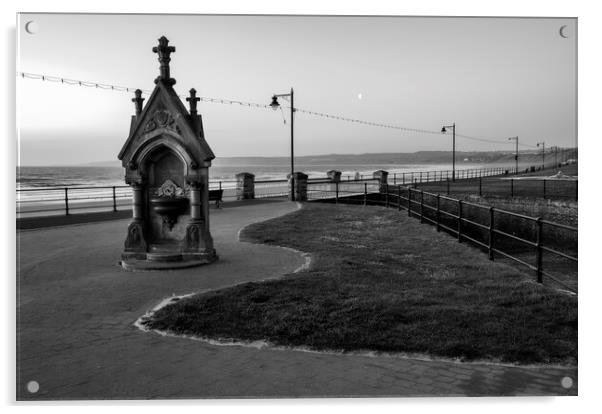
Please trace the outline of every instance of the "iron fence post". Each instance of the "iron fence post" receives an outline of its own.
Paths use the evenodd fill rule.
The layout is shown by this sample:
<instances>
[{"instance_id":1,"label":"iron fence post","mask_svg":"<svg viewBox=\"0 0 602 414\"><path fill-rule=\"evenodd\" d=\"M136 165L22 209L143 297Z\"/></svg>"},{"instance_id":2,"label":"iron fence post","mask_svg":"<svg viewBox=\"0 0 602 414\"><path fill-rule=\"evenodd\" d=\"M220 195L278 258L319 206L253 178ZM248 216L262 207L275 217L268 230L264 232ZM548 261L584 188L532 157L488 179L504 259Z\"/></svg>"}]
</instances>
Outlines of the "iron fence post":
<instances>
[{"instance_id":1,"label":"iron fence post","mask_svg":"<svg viewBox=\"0 0 602 414\"><path fill-rule=\"evenodd\" d=\"M438 233L440 230L440 196L441 195L437 194L436 199L436 229Z\"/></svg>"},{"instance_id":2,"label":"iron fence post","mask_svg":"<svg viewBox=\"0 0 602 414\"><path fill-rule=\"evenodd\" d=\"M510 180L511 187L510 185L511 189L511 197L514 197L514 180L512 177Z\"/></svg>"},{"instance_id":3,"label":"iron fence post","mask_svg":"<svg viewBox=\"0 0 602 414\"><path fill-rule=\"evenodd\" d=\"M544 179L543 182L543 197L545 200L546 196L546 179Z\"/></svg>"},{"instance_id":4,"label":"iron fence post","mask_svg":"<svg viewBox=\"0 0 602 414\"><path fill-rule=\"evenodd\" d=\"M494 260L494 250L493 252L494 246L494 208L490 206L489 211L489 241L488 246L489 260Z\"/></svg>"},{"instance_id":5,"label":"iron fence post","mask_svg":"<svg viewBox=\"0 0 602 414\"><path fill-rule=\"evenodd\" d=\"M402 210L401 209L401 185L400 185L396 188L398 188L398 211Z\"/></svg>"},{"instance_id":6,"label":"iron fence post","mask_svg":"<svg viewBox=\"0 0 602 414\"><path fill-rule=\"evenodd\" d=\"M388 209L389 205L389 193L388 184L386 184L385 189L386 192L385 197L385 205Z\"/></svg>"},{"instance_id":7,"label":"iron fence post","mask_svg":"<svg viewBox=\"0 0 602 414\"><path fill-rule=\"evenodd\" d=\"M482 178L483 177L479 176L479 196L482 197Z\"/></svg>"},{"instance_id":8,"label":"iron fence post","mask_svg":"<svg viewBox=\"0 0 602 414\"><path fill-rule=\"evenodd\" d=\"M116 187L114 186L112 187L113 203L113 211L116 212L117 212L116 195Z\"/></svg>"},{"instance_id":9,"label":"iron fence post","mask_svg":"<svg viewBox=\"0 0 602 414\"><path fill-rule=\"evenodd\" d=\"M460 200L458 200L458 214L457 233L458 242L462 243L461 242L462 220L462 201Z\"/></svg>"},{"instance_id":10,"label":"iron fence post","mask_svg":"<svg viewBox=\"0 0 602 414\"><path fill-rule=\"evenodd\" d=\"M219 190L222 190L222 181L219 181Z\"/></svg>"},{"instance_id":11,"label":"iron fence post","mask_svg":"<svg viewBox=\"0 0 602 414\"><path fill-rule=\"evenodd\" d=\"M405 184L405 173L406 172L402 173L402 184Z\"/></svg>"},{"instance_id":12,"label":"iron fence post","mask_svg":"<svg viewBox=\"0 0 602 414\"><path fill-rule=\"evenodd\" d=\"M427 171L426 182L429 182L430 180L430 173L431 172Z\"/></svg>"},{"instance_id":13,"label":"iron fence post","mask_svg":"<svg viewBox=\"0 0 602 414\"><path fill-rule=\"evenodd\" d=\"M447 183L447 195L451 194L450 193L450 181L448 177L446 181Z\"/></svg>"},{"instance_id":14,"label":"iron fence post","mask_svg":"<svg viewBox=\"0 0 602 414\"><path fill-rule=\"evenodd\" d=\"M339 192L339 184L337 181L335 184L335 204L338 204Z\"/></svg>"},{"instance_id":15,"label":"iron fence post","mask_svg":"<svg viewBox=\"0 0 602 414\"><path fill-rule=\"evenodd\" d=\"M365 207L367 204L367 184L365 181L364 186L364 203L363 203Z\"/></svg>"},{"instance_id":16,"label":"iron fence post","mask_svg":"<svg viewBox=\"0 0 602 414\"><path fill-rule=\"evenodd\" d=\"M543 283L543 268L542 264L543 260L542 237L542 222L540 216L536 220L537 229L536 252L536 263L537 283Z\"/></svg>"},{"instance_id":17,"label":"iron fence post","mask_svg":"<svg viewBox=\"0 0 602 414\"><path fill-rule=\"evenodd\" d=\"M393 176L394 185L396 185L396 173L394 173Z\"/></svg>"},{"instance_id":18,"label":"iron fence post","mask_svg":"<svg viewBox=\"0 0 602 414\"><path fill-rule=\"evenodd\" d=\"M411 187L407 187L408 191L408 197L407 204L408 212L408 216L411 217L411 199L412 189Z\"/></svg>"},{"instance_id":19,"label":"iron fence post","mask_svg":"<svg viewBox=\"0 0 602 414\"><path fill-rule=\"evenodd\" d=\"M423 223L423 215L424 199L423 194L424 194L423 190L420 190L420 223Z\"/></svg>"},{"instance_id":20,"label":"iron fence post","mask_svg":"<svg viewBox=\"0 0 602 414\"><path fill-rule=\"evenodd\" d=\"M65 215L69 215L69 207L68 192L68 188L64 188L64 192L65 208Z\"/></svg>"}]
</instances>

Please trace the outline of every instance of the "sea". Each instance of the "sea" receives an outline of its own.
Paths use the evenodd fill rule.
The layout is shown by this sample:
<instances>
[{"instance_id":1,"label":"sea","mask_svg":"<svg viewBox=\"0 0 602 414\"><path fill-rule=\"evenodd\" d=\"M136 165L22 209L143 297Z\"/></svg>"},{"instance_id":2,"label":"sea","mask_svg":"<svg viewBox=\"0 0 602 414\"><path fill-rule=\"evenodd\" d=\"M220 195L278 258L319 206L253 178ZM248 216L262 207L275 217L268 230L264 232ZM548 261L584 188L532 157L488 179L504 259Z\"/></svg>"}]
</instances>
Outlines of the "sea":
<instances>
[{"instance_id":1,"label":"sea","mask_svg":"<svg viewBox=\"0 0 602 414\"><path fill-rule=\"evenodd\" d=\"M119 166L23 166L17 168L16 185L18 190L64 187L95 187L124 186L124 169ZM326 178L326 172L332 169L342 171L342 179L354 178L356 174L365 178L371 177L373 172L381 169L389 172L389 176L402 173L452 170L451 164L330 164L302 164L295 164L295 170L304 172L311 178ZM249 172L255 174L255 180L277 180L286 179L290 169L290 163L266 163L262 165L255 164L249 165L218 165L210 167L210 182L215 183L222 182L226 187L230 184L234 185L236 173ZM487 168L486 164L461 163L456 165L456 170L465 169Z\"/></svg>"}]
</instances>

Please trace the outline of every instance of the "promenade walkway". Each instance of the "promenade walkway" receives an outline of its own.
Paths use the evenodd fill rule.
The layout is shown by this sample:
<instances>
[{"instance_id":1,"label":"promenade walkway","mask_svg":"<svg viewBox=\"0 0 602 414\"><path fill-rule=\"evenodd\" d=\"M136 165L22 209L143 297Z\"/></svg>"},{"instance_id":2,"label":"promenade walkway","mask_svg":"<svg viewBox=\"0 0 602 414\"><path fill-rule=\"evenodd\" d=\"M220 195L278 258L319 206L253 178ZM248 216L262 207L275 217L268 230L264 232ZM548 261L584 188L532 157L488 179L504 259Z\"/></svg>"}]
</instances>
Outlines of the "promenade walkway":
<instances>
[{"instance_id":1,"label":"promenade walkway","mask_svg":"<svg viewBox=\"0 0 602 414\"><path fill-rule=\"evenodd\" d=\"M236 346L218 346L183 338L167 337L141 331L133 325L136 320L166 297L207 289L213 289L247 281L278 277L301 266L305 260L299 253L275 247L238 242L237 233L244 225L295 211L295 203L278 201L212 210L211 227L220 260L210 266L167 272L132 273L122 270L118 263L128 219L19 232L18 316L17 400L95 399L140 399L238 397L398 396L467 395L575 395L577 391L577 370L573 368L532 368L417 360L401 358L311 353L292 350L260 349ZM573 386L565 389L560 383L565 376L573 379ZM27 391L30 380L40 384L37 393Z\"/></svg>"}]
</instances>

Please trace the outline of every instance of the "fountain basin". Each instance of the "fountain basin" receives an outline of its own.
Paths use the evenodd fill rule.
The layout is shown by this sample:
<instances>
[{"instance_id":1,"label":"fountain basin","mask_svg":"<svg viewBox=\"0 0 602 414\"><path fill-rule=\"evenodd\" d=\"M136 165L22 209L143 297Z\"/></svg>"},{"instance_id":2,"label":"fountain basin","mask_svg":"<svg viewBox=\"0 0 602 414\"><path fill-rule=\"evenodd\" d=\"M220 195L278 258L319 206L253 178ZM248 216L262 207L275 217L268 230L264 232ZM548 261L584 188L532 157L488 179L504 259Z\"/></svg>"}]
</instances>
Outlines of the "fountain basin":
<instances>
[{"instance_id":1,"label":"fountain basin","mask_svg":"<svg viewBox=\"0 0 602 414\"><path fill-rule=\"evenodd\" d=\"M171 230L176 222L178 217L179 216L187 211L189 204L188 198L184 197L155 197L150 200L151 207L154 212L162 217L164 223L168 225L169 229Z\"/></svg>"}]
</instances>

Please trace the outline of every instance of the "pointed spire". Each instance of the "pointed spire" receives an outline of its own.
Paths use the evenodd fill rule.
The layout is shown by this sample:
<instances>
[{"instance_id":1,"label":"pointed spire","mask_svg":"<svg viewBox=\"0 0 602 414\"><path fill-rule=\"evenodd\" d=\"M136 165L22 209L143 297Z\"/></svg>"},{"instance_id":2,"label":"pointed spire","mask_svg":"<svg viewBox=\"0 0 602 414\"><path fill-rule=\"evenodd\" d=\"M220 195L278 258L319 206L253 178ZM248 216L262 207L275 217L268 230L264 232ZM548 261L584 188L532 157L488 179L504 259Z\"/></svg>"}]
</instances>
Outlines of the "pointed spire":
<instances>
[{"instance_id":1,"label":"pointed spire","mask_svg":"<svg viewBox=\"0 0 602 414\"><path fill-rule=\"evenodd\" d=\"M170 54L176 51L176 48L173 46L168 46L169 41L164 35L158 39L159 45L154 47L153 47L152 51L158 54L158 59L160 63L160 76L155 79L155 83L158 83L160 79L166 82L171 85L175 84L175 79L170 77L170 69L169 64L170 60Z\"/></svg>"},{"instance_id":2,"label":"pointed spire","mask_svg":"<svg viewBox=\"0 0 602 414\"><path fill-rule=\"evenodd\" d=\"M142 110L143 102L146 98L142 98L142 92L140 89L136 89L135 92L135 97L131 99L133 100L131 101L135 103L135 115L138 116L141 114Z\"/></svg>"},{"instance_id":3,"label":"pointed spire","mask_svg":"<svg viewBox=\"0 0 602 414\"><path fill-rule=\"evenodd\" d=\"M196 115L197 113L197 104L200 100L200 98L196 96L196 90L193 88L189 90L190 96L185 99L189 102L190 110L190 114L192 115Z\"/></svg>"}]
</instances>

